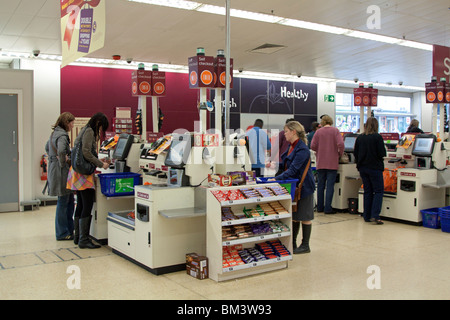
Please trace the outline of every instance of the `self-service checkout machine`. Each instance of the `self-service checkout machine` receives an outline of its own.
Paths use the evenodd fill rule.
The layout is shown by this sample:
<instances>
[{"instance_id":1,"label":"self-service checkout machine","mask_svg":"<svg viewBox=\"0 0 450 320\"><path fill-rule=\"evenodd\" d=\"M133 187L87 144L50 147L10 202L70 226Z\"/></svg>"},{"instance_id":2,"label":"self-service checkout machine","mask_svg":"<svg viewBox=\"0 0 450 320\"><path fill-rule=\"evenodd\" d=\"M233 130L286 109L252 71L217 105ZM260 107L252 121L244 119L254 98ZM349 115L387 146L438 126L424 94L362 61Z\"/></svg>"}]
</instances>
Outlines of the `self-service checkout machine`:
<instances>
[{"instance_id":1,"label":"self-service checkout machine","mask_svg":"<svg viewBox=\"0 0 450 320\"><path fill-rule=\"evenodd\" d=\"M108 243L108 228L107 219L109 212L124 212L128 213L134 210L134 195L124 195L110 196L104 195L101 191L101 184L99 176L95 175L94 181L95 185L95 200L92 211L92 219L90 233L91 237L102 244ZM131 134L123 133L119 136L112 155L112 162L110 167L115 169L98 170L102 173L120 173L129 172L138 173L140 169L138 163L139 155L141 152L142 143L140 142L139 138ZM109 151L108 155L112 154Z\"/></svg>"},{"instance_id":2,"label":"self-service checkout machine","mask_svg":"<svg viewBox=\"0 0 450 320\"><path fill-rule=\"evenodd\" d=\"M135 187L135 220L131 221L117 217L108 217L109 243L114 252L134 262L155 274L160 274L185 269L186 261L186 253L195 252L200 255L206 255L206 180L209 173L226 173L230 171L247 171L252 170L247 148L233 139L226 146L219 138L215 138L216 144L205 145L203 139L206 135L206 116L207 112L206 87L201 87L200 93L199 113L200 117L198 133L176 133L165 136L151 146L144 144L139 157L139 166L143 171L143 185ZM191 74L190 86L212 78L204 77L193 79ZM193 60L203 60L204 52L198 51L198 58ZM209 59L207 63L197 63L197 66L210 67ZM199 135L201 144L196 143ZM198 76L204 73L196 72Z\"/></svg>"},{"instance_id":3,"label":"self-service checkout machine","mask_svg":"<svg viewBox=\"0 0 450 320\"><path fill-rule=\"evenodd\" d=\"M163 164L167 168L165 182L161 183L163 178L144 174L144 180L152 184L135 186L135 219L133 223L116 217L109 217L109 243L114 252L134 262L157 275L185 269L185 253L195 252L201 255L206 254L206 180L209 173L218 173L217 169L225 171L250 170L251 165L246 147L241 145L223 146L219 145L207 147L194 145L194 134L189 133L184 134L173 134L164 138L170 142L166 150L162 151L162 145L156 145L147 149L143 148L141 152L140 165L150 169L147 173L157 169ZM155 152L159 148L158 157L151 159L149 150L153 148ZM231 155L232 159L228 159L229 163L223 162L224 158Z\"/></svg>"},{"instance_id":4,"label":"self-service checkout machine","mask_svg":"<svg viewBox=\"0 0 450 320\"><path fill-rule=\"evenodd\" d=\"M344 151L348 157L348 163L340 163L337 171L336 182L334 186L334 193L332 203L332 208L339 210L347 210L349 207L349 199L357 198L360 187L362 183L359 173L356 167L354 155L354 146L358 135L353 133L348 133L344 135L344 144L345 148Z\"/></svg>"},{"instance_id":5,"label":"self-service checkout machine","mask_svg":"<svg viewBox=\"0 0 450 320\"><path fill-rule=\"evenodd\" d=\"M417 225L422 224L422 216L420 210L436 207L441 207L445 205L445 192L450 180L446 168L450 146L448 142L437 141L435 134L404 134L400 140L395 152L388 150L385 160L385 168L396 174L395 187L393 192L385 191L380 216L385 219ZM359 195L359 211L363 213L363 192L361 191Z\"/></svg>"}]
</instances>

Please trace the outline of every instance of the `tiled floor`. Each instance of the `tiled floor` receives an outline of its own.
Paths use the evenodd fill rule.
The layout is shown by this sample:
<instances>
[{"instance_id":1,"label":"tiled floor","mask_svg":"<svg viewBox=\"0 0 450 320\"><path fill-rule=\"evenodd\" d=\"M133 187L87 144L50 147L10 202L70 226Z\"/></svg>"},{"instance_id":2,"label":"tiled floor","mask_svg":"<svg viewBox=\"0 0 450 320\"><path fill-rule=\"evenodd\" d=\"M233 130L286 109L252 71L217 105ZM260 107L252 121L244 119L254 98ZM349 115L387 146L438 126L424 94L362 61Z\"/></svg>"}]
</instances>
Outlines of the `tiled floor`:
<instances>
[{"instance_id":1,"label":"tiled floor","mask_svg":"<svg viewBox=\"0 0 450 320\"><path fill-rule=\"evenodd\" d=\"M243 299L362 299L450 299L450 234L438 230L386 221L382 226L363 222L360 217L346 213L331 215L317 214L313 224L311 246L312 252L304 255L295 255L287 269L225 282L217 283L211 280L198 280L188 276L184 271L156 276L112 253L108 245L96 250L79 249L70 241L54 241L54 216L55 206L47 206L35 211L0 213L0 299L166 299L174 300L205 299L218 300ZM74 281L74 274L80 274L79 282ZM72 270L74 265L78 273Z\"/></svg>"}]
</instances>

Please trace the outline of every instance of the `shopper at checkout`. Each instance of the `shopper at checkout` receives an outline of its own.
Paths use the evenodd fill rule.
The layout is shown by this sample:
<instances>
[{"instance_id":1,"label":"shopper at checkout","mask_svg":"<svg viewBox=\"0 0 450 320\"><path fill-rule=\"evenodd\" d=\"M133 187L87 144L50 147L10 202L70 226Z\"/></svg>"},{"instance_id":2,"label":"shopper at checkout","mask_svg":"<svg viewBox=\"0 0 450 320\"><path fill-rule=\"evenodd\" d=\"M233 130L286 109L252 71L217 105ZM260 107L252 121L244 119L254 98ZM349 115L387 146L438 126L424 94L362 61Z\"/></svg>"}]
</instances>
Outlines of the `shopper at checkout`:
<instances>
[{"instance_id":1,"label":"shopper at checkout","mask_svg":"<svg viewBox=\"0 0 450 320\"><path fill-rule=\"evenodd\" d=\"M419 121L417 119L413 119L410 124L408 128L407 129L406 133L424 133L419 127Z\"/></svg>"},{"instance_id":2,"label":"shopper at checkout","mask_svg":"<svg viewBox=\"0 0 450 320\"><path fill-rule=\"evenodd\" d=\"M314 218L314 199L315 183L310 163L310 151L307 145L306 133L303 126L298 121L290 121L284 125L284 131L286 139L290 144L289 149L282 154L282 161L281 163L282 173L269 181L282 180L299 179L299 184L304 175L304 180L301 186L301 197L297 204L297 211L292 213L292 231L294 254L310 253L310 239L312 227L312 221ZM299 233L300 223L302 227L302 243L298 248L296 240Z\"/></svg>"},{"instance_id":3,"label":"shopper at checkout","mask_svg":"<svg viewBox=\"0 0 450 320\"><path fill-rule=\"evenodd\" d=\"M246 136L248 137L249 141L249 154L252 165L252 170L254 170L257 177L262 175L261 169L263 169L266 165L266 152L271 150L271 143L267 133L262 130L263 126L263 121L260 119L256 119L252 128L246 132Z\"/></svg>"},{"instance_id":4,"label":"shopper at checkout","mask_svg":"<svg viewBox=\"0 0 450 320\"><path fill-rule=\"evenodd\" d=\"M333 121L331 117L327 115L323 115L321 118L321 127L313 136L311 144L311 149L316 152L316 166L318 174L317 207L317 212L323 212L326 214L332 214L337 212L332 209L332 203L334 192L334 186L336 181L337 171L339 167L339 159L342 155L345 149L344 141L341 134L337 128L332 127Z\"/></svg>"},{"instance_id":5,"label":"shopper at checkout","mask_svg":"<svg viewBox=\"0 0 450 320\"><path fill-rule=\"evenodd\" d=\"M81 248L87 248L91 249L100 248L100 246L95 244L90 240L89 236L91 220L91 213L95 198L95 194L94 173L90 175L81 174L73 170L71 166L67 182L67 188L76 191L77 197L77 204L74 219L74 242ZM102 113L98 113L91 117L88 123L80 132L75 141L75 144L82 142L82 152L85 159L95 165L96 167L105 169L109 168L110 160L100 159L95 151L97 147L97 143L104 134L108 128L109 124L107 117Z\"/></svg>"},{"instance_id":6,"label":"shopper at checkout","mask_svg":"<svg viewBox=\"0 0 450 320\"><path fill-rule=\"evenodd\" d=\"M354 152L356 166L362 179L364 192L363 216L365 221L369 222L373 221L379 225L383 224L379 216L381 211L384 191L384 182L383 177L384 165L383 158L387 155L382 136L378 132L378 123L377 119L373 117L369 117L366 122L363 134L358 135L355 143Z\"/></svg>"},{"instance_id":7,"label":"shopper at checkout","mask_svg":"<svg viewBox=\"0 0 450 320\"><path fill-rule=\"evenodd\" d=\"M56 122L52 127L53 130L45 146L45 150L48 155L49 163L47 179L48 186L48 195L58 197L56 206L55 227L56 240L73 240L74 224L73 220L74 206L74 199L73 192L65 187L70 167L70 139L68 133L73 127L75 118L70 112L64 112L58 118Z\"/></svg>"}]
</instances>

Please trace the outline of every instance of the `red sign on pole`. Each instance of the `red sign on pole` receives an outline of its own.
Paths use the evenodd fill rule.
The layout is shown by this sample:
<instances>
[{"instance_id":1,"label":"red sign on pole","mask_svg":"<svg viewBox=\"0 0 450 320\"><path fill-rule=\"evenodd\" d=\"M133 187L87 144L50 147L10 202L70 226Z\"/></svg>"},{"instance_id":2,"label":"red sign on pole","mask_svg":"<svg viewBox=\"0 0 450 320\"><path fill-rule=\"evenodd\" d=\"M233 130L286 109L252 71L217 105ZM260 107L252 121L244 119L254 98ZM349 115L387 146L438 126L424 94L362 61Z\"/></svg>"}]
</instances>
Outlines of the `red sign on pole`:
<instances>
[{"instance_id":1,"label":"red sign on pole","mask_svg":"<svg viewBox=\"0 0 450 320\"><path fill-rule=\"evenodd\" d=\"M371 107L375 107L377 106L378 94L378 89L361 87L353 89L354 93L354 105L356 106Z\"/></svg>"},{"instance_id":2,"label":"red sign on pole","mask_svg":"<svg viewBox=\"0 0 450 320\"><path fill-rule=\"evenodd\" d=\"M450 83L450 47L446 47L437 45L433 45L433 76L436 76L438 81L445 76L447 83Z\"/></svg>"},{"instance_id":3,"label":"red sign on pole","mask_svg":"<svg viewBox=\"0 0 450 320\"><path fill-rule=\"evenodd\" d=\"M204 56L198 55L193 57L188 58L189 72L189 88L199 88L203 87L208 88L214 88L214 57L210 56Z\"/></svg>"}]
</instances>

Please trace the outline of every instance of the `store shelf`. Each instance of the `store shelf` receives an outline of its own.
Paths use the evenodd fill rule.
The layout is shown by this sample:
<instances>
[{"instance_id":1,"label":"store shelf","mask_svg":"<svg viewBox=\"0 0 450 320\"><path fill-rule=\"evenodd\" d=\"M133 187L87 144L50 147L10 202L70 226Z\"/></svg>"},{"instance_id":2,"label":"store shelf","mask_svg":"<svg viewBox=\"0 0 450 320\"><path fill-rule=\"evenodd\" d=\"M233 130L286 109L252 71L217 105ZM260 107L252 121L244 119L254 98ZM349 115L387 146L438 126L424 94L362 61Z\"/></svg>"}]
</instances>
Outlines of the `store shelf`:
<instances>
[{"instance_id":1,"label":"store shelf","mask_svg":"<svg viewBox=\"0 0 450 320\"><path fill-rule=\"evenodd\" d=\"M279 241L282 246L287 249L288 253L292 254L292 237L291 233L292 225L292 200L290 194L284 194L276 196L257 197L244 199L219 201L216 197L217 191L224 193L244 188L251 188L251 186L237 186L233 187L210 188L207 193L207 205L206 209L207 223L207 254L209 261L209 277L216 281L224 281L238 278L265 272L284 269L288 267L288 261L292 260L292 255L283 256L265 260L257 260L249 262L243 259L244 264L240 264L240 258L232 255L231 262L236 262L236 265L224 265L225 252L230 252L240 247L245 250L257 249L258 243L264 243L274 241ZM247 237L243 237L230 240L223 239L223 233L227 227L233 227L230 229L234 230L242 225L269 222L271 221L282 224L288 228L271 233L259 234L251 234ZM242 216L242 210L252 210L257 208L259 204L268 203L277 203L283 207L274 214L269 214L251 217L246 217ZM230 207L233 215L241 218L227 220L223 220L223 212L224 207ZM278 183L270 183L266 184L259 184L258 187L264 186L271 187L275 186L280 187ZM230 258L226 258L228 263Z\"/></svg>"},{"instance_id":2,"label":"store shelf","mask_svg":"<svg viewBox=\"0 0 450 320\"><path fill-rule=\"evenodd\" d=\"M221 241L223 246L228 246L241 244L248 243L277 239L283 237L289 236L292 234L289 232L281 232L277 233L267 234L262 235L258 235L250 237L237 239Z\"/></svg>"},{"instance_id":3,"label":"store shelf","mask_svg":"<svg viewBox=\"0 0 450 320\"><path fill-rule=\"evenodd\" d=\"M283 219L290 218L292 214L274 214L272 215L262 216L243 219L239 219L223 221L222 226L240 225L241 224L259 222L266 221Z\"/></svg>"},{"instance_id":4,"label":"store shelf","mask_svg":"<svg viewBox=\"0 0 450 320\"><path fill-rule=\"evenodd\" d=\"M279 262L288 261L292 260L292 255L288 255L290 256L279 257L272 259L265 260L246 264L229 267L223 268L222 271L224 273L241 270L253 268L277 263Z\"/></svg>"},{"instance_id":5,"label":"store shelf","mask_svg":"<svg viewBox=\"0 0 450 320\"><path fill-rule=\"evenodd\" d=\"M269 197L258 197L246 199L236 200L229 200L220 202L221 206L227 206L245 204L255 204L268 202L272 202L282 200L290 200L292 196L288 195L277 196Z\"/></svg>"}]
</instances>

